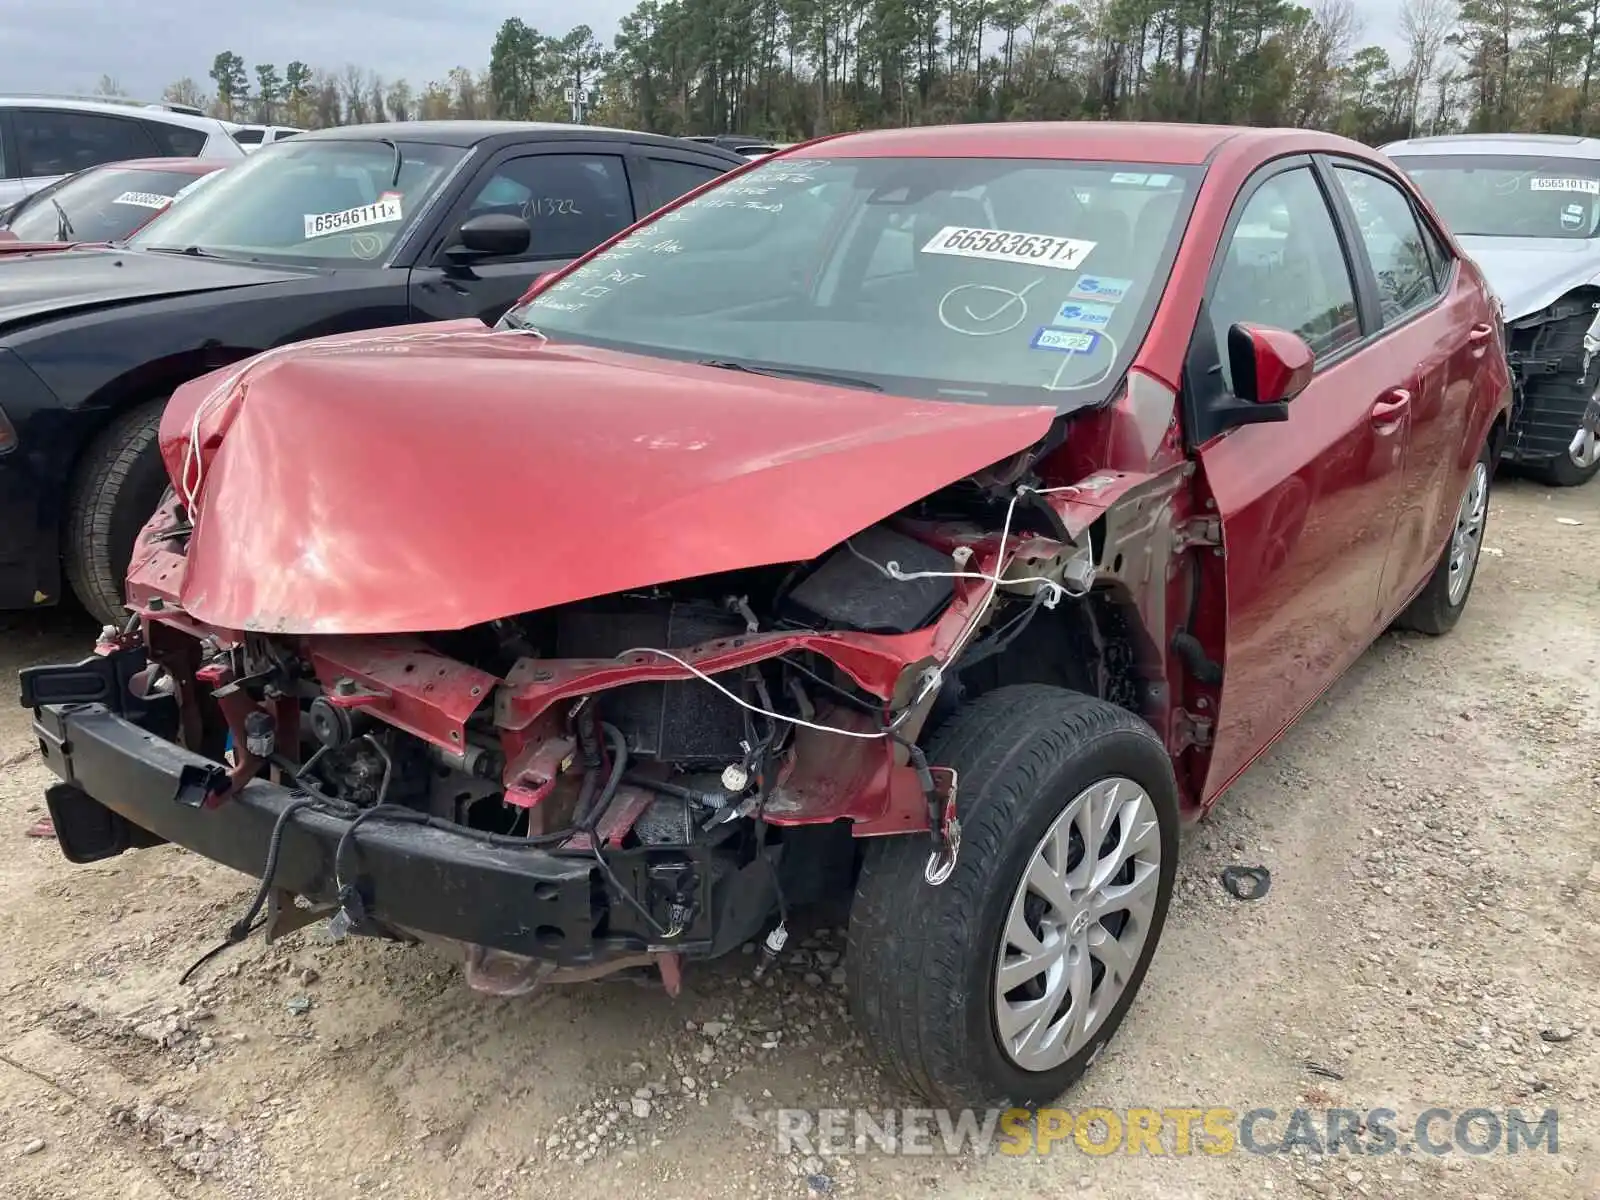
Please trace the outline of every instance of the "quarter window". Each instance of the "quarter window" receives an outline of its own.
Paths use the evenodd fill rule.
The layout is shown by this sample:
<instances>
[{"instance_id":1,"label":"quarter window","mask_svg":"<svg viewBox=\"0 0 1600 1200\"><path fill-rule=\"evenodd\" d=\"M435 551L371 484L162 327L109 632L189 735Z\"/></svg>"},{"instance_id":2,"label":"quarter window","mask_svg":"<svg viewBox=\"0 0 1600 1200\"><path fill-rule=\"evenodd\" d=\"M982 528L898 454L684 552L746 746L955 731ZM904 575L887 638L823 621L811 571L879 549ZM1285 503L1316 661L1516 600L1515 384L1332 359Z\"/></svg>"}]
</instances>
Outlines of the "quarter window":
<instances>
[{"instance_id":1,"label":"quarter window","mask_svg":"<svg viewBox=\"0 0 1600 1200\"><path fill-rule=\"evenodd\" d=\"M1440 291L1427 246L1413 207L1403 192L1388 181L1366 171L1336 166L1333 171L1355 212L1364 245L1377 280L1383 323L1391 324L1434 299Z\"/></svg>"},{"instance_id":2,"label":"quarter window","mask_svg":"<svg viewBox=\"0 0 1600 1200\"><path fill-rule=\"evenodd\" d=\"M145 128L156 140L160 156L185 157L197 157L203 152L207 141L207 134L200 130L163 121L146 121Z\"/></svg>"},{"instance_id":3,"label":"quarter window","mask_svg":"<svg viewBox=\"0 0 1600 1200\"><path fill-rule=\"evenodd\" d=\"M1280 173L1261 185L1248 200L1226 248L1226 258L1208 306L1226 384L1233 389L1227 358L1227 331L1234 323L1247 322L1290 330L1305 339L1319 359L1359 340L1361 334L1352 281L1335 225L1322 192L1309 166Z\"/></svg>"},{"instance_id":4,"label":"quarter window","mask_svg":"<svg viewBox=\"0 0 1600 1200\"><path fill-rule=\"evenodd\" d=\"M487 213L506 213L526 218L532 232L527 259L568 259L577 257L634 222L627 174L621 157L613 155L542 154L510 159L496 168L474 197L466 213L467 218Z\"/></svg>"}]
</instances>

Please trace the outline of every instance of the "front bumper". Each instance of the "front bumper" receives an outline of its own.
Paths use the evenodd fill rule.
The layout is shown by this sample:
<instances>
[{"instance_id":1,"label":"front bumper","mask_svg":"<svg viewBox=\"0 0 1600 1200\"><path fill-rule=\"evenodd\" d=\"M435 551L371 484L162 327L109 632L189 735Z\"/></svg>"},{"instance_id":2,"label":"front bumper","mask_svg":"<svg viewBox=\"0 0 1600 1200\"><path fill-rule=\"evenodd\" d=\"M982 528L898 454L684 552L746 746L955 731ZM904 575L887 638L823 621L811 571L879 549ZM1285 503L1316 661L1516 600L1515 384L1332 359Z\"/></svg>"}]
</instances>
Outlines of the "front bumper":
<instances>
[{"instance_id":1,"label":"front bumper","mask_svg":"<svg viewBox=\"0 0 1600 1200\"><path fill-rule=\"evenodd\" d=\"M371 821L362 824L348 857L369 918L383 931L395 936L424 934L566 965L592 964L656 949L698 957L725 951L712 940L710 871L701 870L701 901L693 923L668 944L661 944L631 906L611 902L605 880L592 854L500 846L434 827ZM293 795L304 794L258 778L214 809L187 803L196 777L221 766L166 741L99 703L47 703L35 708L34 729L46 764L64 781L49 790L48 800L67 856L76 860L61 818L78 829L104 827L97 858L162 841L174 843L258 879L264 869L274 824ZM285 828L272 885L319 905L336 906L334 850L350 821L313 809L301 809ZM649 909L651 872L667 858L693 857L688 850L606 850L606 861L618 883Z\"/></svg>"}]
</instances>

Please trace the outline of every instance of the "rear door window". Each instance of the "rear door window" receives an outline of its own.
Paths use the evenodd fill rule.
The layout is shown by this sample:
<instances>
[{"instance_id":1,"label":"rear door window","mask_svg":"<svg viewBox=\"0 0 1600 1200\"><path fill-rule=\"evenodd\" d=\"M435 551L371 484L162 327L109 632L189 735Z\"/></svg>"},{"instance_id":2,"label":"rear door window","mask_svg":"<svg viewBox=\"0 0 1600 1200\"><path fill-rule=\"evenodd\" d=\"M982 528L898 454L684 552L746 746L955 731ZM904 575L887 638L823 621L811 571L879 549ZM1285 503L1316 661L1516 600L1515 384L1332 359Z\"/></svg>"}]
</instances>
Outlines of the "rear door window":
<instances>
[{"instance_id":1,"label":"rear door window","mask_svg":"<svg viewBox=\"0 0 1600 1200\"><path fill-rule=\"evenodd\" d=\"M68 110L41 110L19 109L13 112L13 129L17 144L20 169L24 177L58 176L109 162L155 155L158 149L141 121L134 119Z\"/></svg>"},{"instance_id":2,"label":"rear door window","mask_svg":"<svg viewBox=\"0 0 1600 1200\"><path fill-rule=\"evenodd\" d=\"M1411 203L1402 190L1387 180L1367 171L1336 165L1333 172L1356 214L1361 238L1376 278L1384 325L1392 324L1432 301L1441 291L1422 231Z\"/></svg>"}]
</instances>

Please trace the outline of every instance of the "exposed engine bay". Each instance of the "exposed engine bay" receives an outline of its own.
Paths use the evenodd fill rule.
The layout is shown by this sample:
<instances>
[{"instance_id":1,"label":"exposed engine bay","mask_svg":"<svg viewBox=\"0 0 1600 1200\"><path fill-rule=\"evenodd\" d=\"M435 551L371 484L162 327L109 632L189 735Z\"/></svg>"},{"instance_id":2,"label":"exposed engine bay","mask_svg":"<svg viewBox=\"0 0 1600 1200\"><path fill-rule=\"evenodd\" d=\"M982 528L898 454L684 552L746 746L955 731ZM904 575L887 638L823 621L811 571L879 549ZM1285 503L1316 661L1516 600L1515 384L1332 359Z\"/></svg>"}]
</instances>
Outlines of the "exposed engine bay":
<instances>
[{"instance_id":1,"label":"exposed engine bay","mask_svg":"<svg viewBox=\"0 0 1600 1200\"><path fill-rule=\"evenodd\" d=\"M910 833L930 838L929 879L949 870L960 847L953 776L927 764L917 740L949 708L1004 677L1059 681L1141 711L1147 702L1123 606L1095 588L1095 548L1087 531L1074 539L1035 488L999 489L965 481L857 534L819 558L694 578L505 618L456 631L374 637L308 637L210 630L167 606L157 587L143 594L143 636L151 661L140 688L179 700L178 741L229 767L194 782L193 804L218 805L257 775L293 789L309 806L348 821L334 857L335 930L408 938L368 918L359 844L380 823L436 828L493 848L532 847L591 866L595 924L575 937L573 912L537 926L530 960L467 945L468 981L503 994L551 977L586 978L635 965L668 971L667 958L717 956L758 935L776 911L780 921L763 946L768 957L782 950L788 906L849 893L858 837ZM129 584L167 577L191 531L182 503L172 497L149 526Z\"/></svg>"}]
</instances>

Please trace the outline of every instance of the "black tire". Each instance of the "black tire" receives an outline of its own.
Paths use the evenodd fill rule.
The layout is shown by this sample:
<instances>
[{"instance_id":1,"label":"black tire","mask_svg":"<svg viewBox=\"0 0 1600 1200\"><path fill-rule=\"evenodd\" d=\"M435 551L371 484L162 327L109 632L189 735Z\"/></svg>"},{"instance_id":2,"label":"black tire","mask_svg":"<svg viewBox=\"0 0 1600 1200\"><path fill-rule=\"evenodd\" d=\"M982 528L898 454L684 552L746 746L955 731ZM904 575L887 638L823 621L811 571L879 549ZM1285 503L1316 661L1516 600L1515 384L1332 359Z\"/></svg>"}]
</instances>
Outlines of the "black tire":
<instances>
[{"instance_id":1,"label":"black tire","mask_svg":"<svg viewBox=\"0 0 1600 1200\"><path fill-rule=\"evenodd\" d=\"M120 415L96 436L80 460L71 488L63 538L64 565L68 586L87 611L102 624L123 624L128 616L125 606L125 577L137 534L157 508L169 482L158 448L159 423L167 400L163 398L140 405Z\"/></svg>"},{"instance_id":2,"label":"black tire","mask_svg":"<svg viewBox=\"0 0 1600 1200\"><path fill-rule=\"evenodd\" d=\"M1586 467L1579 467L1574 461L1570 454L1563 454L1531 468L1530 473L1535 479L1549 486L1559 488L1572 488L1581 486L1600 474L1600 459Z\"/></svg>"},{"instance_id":3,"label":"black tire","mask_svg":"<svg viewBox=\"0 0 1600 1200\"><path fill-rule=\"evenodd\" d=\"M1471 573L1458 600L1452 602L1449 592L1450 562L1454 546L1454 533L1444 548L1426 585L1394 622L1394 627L1431 636L1441 636L1454 628L1465 609L1475 582L1485 532L1488 524L1488 503L1492 492L1494 465L1491 446L1485 445L1475 465L1484 469L1484 513L1479 535L1472 551ZM1462 501L1458 500L1458 522Z\"/></svg>"},{"instance_id":4,"label":"black tire","mask_svg":"<svg viewBox=\"0 0 1600 1200\"><path fill-rule=\"evenodd\" d=\"M925 838L892 837L869 840L852 907L845 969L854 1018L888 1077L932 1104L951 1107L1036 1106L1057 1098L1080 1077L1116 1031L1139 989L1161 934L1172 891L1178 844L1178 790L1169 756L1155 732L1136 715L1102 700L1053 687L1029 684L996 688L955 714L930 740L930 762L955 769L962 836L956 867L941 886L930 885L923 876L931 845ZM1157 817L1160 854L1154 909L1143 945L1124 992L1084 1047L1053 1070L1025 1071L1002 1049L996 1029L995 973L1011 899L1042 837L1073 798L1097 781L1118 776L1133 780L1149 795Z\"/></svg>"}]
</instances>

